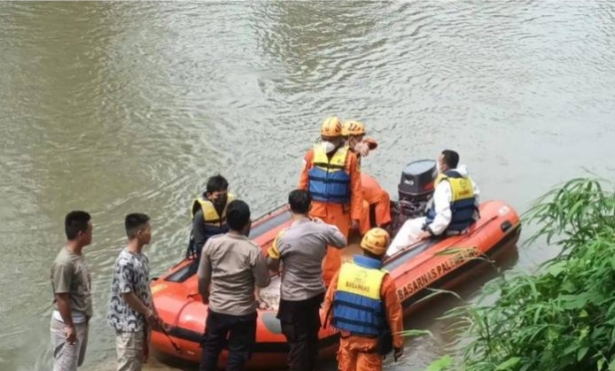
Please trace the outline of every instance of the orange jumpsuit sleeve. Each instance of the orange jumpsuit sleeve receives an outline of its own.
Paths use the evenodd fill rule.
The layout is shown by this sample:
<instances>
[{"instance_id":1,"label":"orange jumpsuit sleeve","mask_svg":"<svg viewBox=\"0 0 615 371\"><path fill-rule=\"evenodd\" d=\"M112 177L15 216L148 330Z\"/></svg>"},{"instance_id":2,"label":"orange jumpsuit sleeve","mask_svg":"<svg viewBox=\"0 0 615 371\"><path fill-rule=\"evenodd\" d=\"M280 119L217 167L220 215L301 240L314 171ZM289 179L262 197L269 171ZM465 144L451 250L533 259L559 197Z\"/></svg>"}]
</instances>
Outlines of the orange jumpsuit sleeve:
<instances>
[{"instance_id":1,"label":"orange jumpsuit sleeve","mask_svg":"<svg viewBox=\"0 0 615 371\"><path fill-rule=\"evenodd\" d=\"M384 300L387 313L387 318L393 337L393 346L397 348L402 348L405 342L401 333L403 330L403 310L397 294L397 289L394 281L388 273L384 278L381 290L381 295Z\"/></svg>"},{"instance_id":2,"label":"orange jumpsuit sleeve","mask_svg":"<svg viewBox=\"0 0 615 371\"><path fill-rule=\"evenodd\" d=\"M358 166L358 161L355 153L349 152L348 156L347 169L351 179L350 216L352 220L361 220L363 209L363 198L362 194L361 181L360 170Z\"/></svg>"},{"instance_id":3,"label":"orange jumpsuit sleeve","mask_svg":"<svg viewBox=\"0 0 615 371\"><path fill-rule=\"evenodd\" d=\"M308 174L309 170L311 167L313 159L314 153L313 154L313 149L310 149L306 154L303 161L303 165L300 176L298 188L304 190L308 190Z\"/></svg>"},{"instance_id":4,"label":"orange jumpsuit sleeve","mask_svg":"<svg viewBox=\"0 0 615 371\"><path fill-rule=\"evenodd\" d=\"M334 275L326 292L323 306L323 310L325 315L325 319L323 323L325 325L322 327L326 327L329 325L332 313L332 309L333 301L335 294L337 290L337 286L339 274L339 269Z\"/></svg>"}]
</instances>

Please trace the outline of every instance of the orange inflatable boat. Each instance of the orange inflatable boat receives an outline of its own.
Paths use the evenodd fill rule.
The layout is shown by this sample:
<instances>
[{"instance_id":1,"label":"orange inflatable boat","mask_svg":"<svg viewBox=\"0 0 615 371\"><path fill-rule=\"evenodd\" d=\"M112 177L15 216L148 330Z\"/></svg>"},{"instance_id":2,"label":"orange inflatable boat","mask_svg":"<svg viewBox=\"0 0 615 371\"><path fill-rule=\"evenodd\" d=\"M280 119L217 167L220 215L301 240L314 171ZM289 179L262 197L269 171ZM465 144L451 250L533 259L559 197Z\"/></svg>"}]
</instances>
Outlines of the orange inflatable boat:
<instances>
[{"instance_id":1,"label":"orange inflatable boat","mask_svg":"<svg viewBox=\"0 0 615 371\"><path fill-rule=\"evenodd\" d=\"M494 258L509 247L514 247L519 237L521 227L518 215L510 205L499 201L487 201L480 204L480 218L465 235L422 241L387 258L384 266L396 281L398 295L404 308L404 314L408 315L422 306L413 304L430 293L429 288L443 288L450 289L468 279L485 260L471 258L482 256ZM153 331L152 336L152 347L160 352L192 362L199 363L201 351L200 343L207 314L207 306L201 302L197 286L197 277L188 273L191 261L183 260L152 282L153 299L161 318L168 327L166 332ZM276 275L269 286L260 292L272 309L259 310L256 346L246 367L250 370L286 368L288 348L276 316L279 294L280 277ZM394 232L409 218L424 215L426 206L433 194L436 169L434 160L420 160L410 164L404 169L398 189L398 200L391 203ZM289 225L290 215L284 204L254 221L250 233L250 238L261 246L264 253L280 230ZM332 327L320 329L320 358L333 358L337 349L338 336ZM226 352L222 352L219 366L226 364ZM372 187L376 183L370 182L368 175L363 175Z\"/></svg>"}]
</instances>

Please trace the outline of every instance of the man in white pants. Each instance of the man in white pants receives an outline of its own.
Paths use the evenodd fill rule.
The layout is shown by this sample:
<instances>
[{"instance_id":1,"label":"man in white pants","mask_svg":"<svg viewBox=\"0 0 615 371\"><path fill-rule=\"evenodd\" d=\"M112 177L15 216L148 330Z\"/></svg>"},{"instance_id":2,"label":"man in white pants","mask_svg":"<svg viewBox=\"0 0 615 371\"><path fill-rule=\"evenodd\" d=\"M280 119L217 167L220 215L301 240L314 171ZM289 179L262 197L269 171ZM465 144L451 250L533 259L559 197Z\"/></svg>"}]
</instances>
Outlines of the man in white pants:
<instances>
[{"instance_id":1,"label":"man in white pants","mask_svg":"<svg viewBox=\"0 0 615 371\"><path fill-rule=\"evenodd\" d=\"M478 211L479 199L479 190L475 183L469 178L465 166L458 166L459 156L457 152L450 150L444 150L440 155L437 161L437 165L439 174L437 178L433 198L426 217L417 218L406 221L400 229L387 251L388 257L411 245L426 238L446 234L463 234L479 217Z\"/></svg>"}]
</instances>

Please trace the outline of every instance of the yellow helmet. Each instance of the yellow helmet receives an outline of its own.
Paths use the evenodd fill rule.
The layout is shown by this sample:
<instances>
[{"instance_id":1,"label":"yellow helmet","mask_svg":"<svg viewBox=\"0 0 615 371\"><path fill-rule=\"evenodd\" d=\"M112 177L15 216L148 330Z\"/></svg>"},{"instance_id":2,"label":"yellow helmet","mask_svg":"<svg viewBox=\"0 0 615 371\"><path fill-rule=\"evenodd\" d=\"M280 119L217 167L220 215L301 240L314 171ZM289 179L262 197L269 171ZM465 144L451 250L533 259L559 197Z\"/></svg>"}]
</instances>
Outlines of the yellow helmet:
<instances>
[{"instance_id":1,"label":"yellow helmet","mask_svg":"<svg viewBox=\"0 0 615 371\"><path fill-rule=\"evenodd\" d=\"M361 248L370 252L378 256L384 255L386 252L390 242L390 237L389 233L385 230L381 228L372 228L365 234L360 244Z\"/></svg>"},{"instance_id":2,"label":"yellow helmet","mask_svg":"<svg viewBox=\"0 0 615 371\"><path fill-rule=\"evenodd\" d=\"M363 135L366 133L364 124L358 121L354 121L352 120L344 123L342 130L342 135L345 136Z\"/></svg>"},{"instance_id":3,"label":"yellow helmet","mask_svg":"<svg viewBox=\"0 0 615 371\"><path fill-rule=\"evenodd\" d=\"M342 135L342 124L337 116L332 116L325 119L322 124L321 129L321 136L336 137Z\"/></svg>"}]
</instances>

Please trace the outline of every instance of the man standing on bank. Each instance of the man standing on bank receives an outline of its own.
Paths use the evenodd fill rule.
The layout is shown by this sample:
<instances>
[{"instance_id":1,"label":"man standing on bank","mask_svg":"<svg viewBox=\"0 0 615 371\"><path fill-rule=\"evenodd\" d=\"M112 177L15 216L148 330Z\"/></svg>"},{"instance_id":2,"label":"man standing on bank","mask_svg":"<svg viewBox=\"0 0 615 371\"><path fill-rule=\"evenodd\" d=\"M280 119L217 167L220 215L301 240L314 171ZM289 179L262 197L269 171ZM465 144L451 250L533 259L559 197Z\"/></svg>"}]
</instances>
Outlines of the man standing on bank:
<instances>
[{"instance_id":1,"label":"man standing on bank","mask_svg":"<svg viewBox=\"0 0 615 371\"><path fill-rule=\"evenodd\" d=\"M125 222L125 228L128 239L128 244L120 253L115 264L111 289L111 295L108 319L110 325L116 333L117 371L141 371L143 365L147 360L149 352L149 336L151 328L160 324L152 299L149 276L149 260L142 252L144 246L151 242L151 228L148 215L139 213L126 215Z\"/></svg>"},{"instance_id":2,"label":"man standing on bank","mask_svg":"<svg viewBox=\"0 0 615 371\"><path fill-rule=\"evenodd\" d=\"M88 324L93 312L91 296L91 279L87 265L82 253L83 248L91 244L92 240L92 226L90 213L82 211L72 211L65 216L65 231L67 239L67 244L58 254L51 268L51 282L54 295L54 309L51 321L51 338L53 349L53 371L76 371L78 366L82 365L86 351L88 339Z\"/></svg>"},{"instance_id":3,"label":"man standing on bank","mask_svg":"<svg viewBox=\"0 0 615 371\"><path fill-rule=\"evenodd\" d=\"M291 225L279 234L268 251L267 264L272 271L278 271L281 261L283 265L281 283L281 298L277 317L281 322L282 330L290 346L289 359L290 371L315 371L318 352L318 333L321 326L320 315L320 306L324 299L325 289L322 276L322 268L328 245L339 249L345 247L347 242L345 237L336 226L327 224L318 219L310 219L308 215L311 208L312 198L308 191L297 189L289 194L288 201L293 221Z\"/></svg>"},{"instance_id":4,"label":"man standing on bank","mask_svg":"<svg viewBox=\"0 0 615 371\"><path fill-rule=\"evenodd\" d=\"M251 224L249 207L243 200L234 200L229 203L225 212L230 232L210 237L203 247L197 274L199 279L198 286L203 303L209 306L202 344L200 371L215 371L219 356L226 343L229 352L226 371L241 371L250 357L256 338L257 316L257 302L255 296L256 287L263 288L269 285L270 278L265 259L260 247L248 239Z\"/></svg>"}]
</instances>

